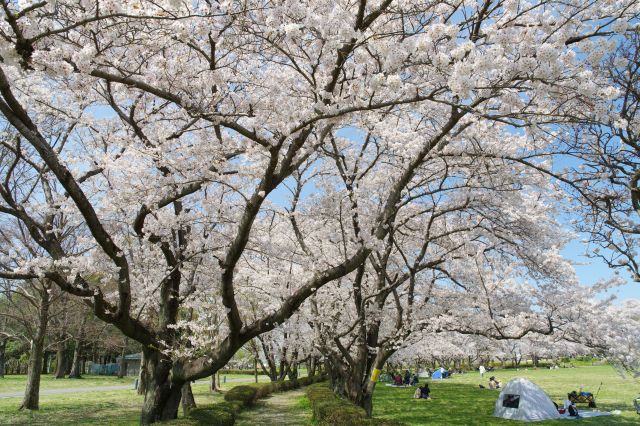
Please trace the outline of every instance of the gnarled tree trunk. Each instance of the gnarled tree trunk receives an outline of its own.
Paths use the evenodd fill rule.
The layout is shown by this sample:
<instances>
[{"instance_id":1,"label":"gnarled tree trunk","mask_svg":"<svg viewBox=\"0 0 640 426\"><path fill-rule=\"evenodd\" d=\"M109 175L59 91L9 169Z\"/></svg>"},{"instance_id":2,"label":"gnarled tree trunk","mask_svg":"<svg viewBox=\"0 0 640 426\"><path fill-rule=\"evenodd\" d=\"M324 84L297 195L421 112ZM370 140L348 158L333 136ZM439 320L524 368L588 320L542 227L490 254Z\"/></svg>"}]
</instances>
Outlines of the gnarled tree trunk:
<instances>
[{"instance_id":1,"label":"gnarled tree trunk","mask_svg":"<svg viewBox=\"0 0 640 426\"><path fill-rule=\"evenodd\" d=\"M172 361L157 351L151 349L145 348L143 358L145 382L145 395L140 422L144 425L149 424L176 419L182 395L182 390L184 382L171 377Z\"/></svg>"}]
</instances>

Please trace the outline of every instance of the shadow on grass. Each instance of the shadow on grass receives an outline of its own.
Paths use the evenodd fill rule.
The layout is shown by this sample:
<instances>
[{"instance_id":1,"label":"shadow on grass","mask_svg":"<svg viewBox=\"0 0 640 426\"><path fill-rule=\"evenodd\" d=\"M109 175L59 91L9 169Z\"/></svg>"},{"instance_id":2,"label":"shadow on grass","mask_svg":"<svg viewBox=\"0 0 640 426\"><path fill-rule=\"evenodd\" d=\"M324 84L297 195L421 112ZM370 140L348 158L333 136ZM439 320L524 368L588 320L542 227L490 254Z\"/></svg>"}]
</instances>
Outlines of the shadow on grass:
<instances>
[{"instance_id":1,"label":"shadow on grass","mask_svg":"<svg viewBox=\"0 0 640 426\"><path fill-rule=\"evenodd\" d=\"M414 388L395 388L384 386L377 387L374 396L374 417L379 418L391 419L411 425L472 425L503 424L508 425L525 424L524 422L509 420L493 417L494 406L500 391L481 389L476 385L445 382L430 382L433 400L413 399ZM568 426L572 424L587 425L639 425L640 416L630 411L628 405L620 404L604 404L599 408L603 410L625 410L622 416L599 417L579 420L559 420L536 422L535 425L551 425L562 424Z\"/></svg>"}]
</instances>

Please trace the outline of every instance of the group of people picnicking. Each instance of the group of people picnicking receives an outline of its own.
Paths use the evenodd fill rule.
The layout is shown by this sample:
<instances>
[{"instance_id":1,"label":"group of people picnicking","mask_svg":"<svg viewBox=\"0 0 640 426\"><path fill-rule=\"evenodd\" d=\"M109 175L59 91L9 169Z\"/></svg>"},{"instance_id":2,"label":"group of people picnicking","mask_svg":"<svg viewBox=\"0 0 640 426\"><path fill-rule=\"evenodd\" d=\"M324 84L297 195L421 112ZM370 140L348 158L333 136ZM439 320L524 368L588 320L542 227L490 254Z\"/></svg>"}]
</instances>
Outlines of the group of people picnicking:
<instances>
[{"instance_id":1,"label":"group of people picnicking","mask_svg":"<svg viewBox=\"0 0 640 426\"><path fill-rule=\"evenodd\" d=\"M418 381L418 374L411 374L409 370L406 370L404 374L404 379L399 373L395 372L392 375L395 386L413 386L417 385Z\"/></svg>"},{"instance_id":2,"label":"group of people picnicking","mask_svg":"<svg viewBox=\"0 0 640 426\"><path fill-rule=\"evenodd\" d=\"M495 376L491 376L489 379L488 388L491 389L500 389L501 387L501 382L497 380ZM478 369L480 374L481 378L484 377L485 372L489 371L493 371L493 368L486 369L482 364ZM481 384L480 383L479 387L483 389L487 388Z\"/></svg>"},{"instance_id":3,"label":"group of people picnicking","mask_svg":"<svg viewBox=\"0 0 640 426\"><path fill-rule=\"evenodd\" d=\"M417 386L419 381L418 373L412 374L409 370L405 370L404 376L397 372L392 373L393 383L396 386ZM417 387L414 393L414 399L431 399L430 390L428 383L426 383L422 386ZM490 376L487 387L481 384L479 388L500 389L502 385L500 381L494 376ZM487 370L482 365L479 370L480 370L481 378Z\"/></svg>"},{"instance_id":4,"label":"group of people picnicking","mask_svg":"<svg viewBox=\"0 0 640 426\"><path fill-rule=\"evenodd\" d=\"M419 381L418 373L411 374L410 370L405 370L404 376L397 372L392 373L393 383L396 386L417 386ZM414 393L414 399L431 399L430 394L430 389L428 383L425 383L424 385L417 387Z\"/></svg>"},{"instance_id":5,"label":"group of people picnicking","mask_svg":"<svg viewBox=\"0 0 640 426\"><path fill-rule=\"evenodd\" d=\"M497 380L495 376L491 376L489 379L488 386L485 386L481 384L478 386L482 389L486 389L487 387L492 390L501 389L501 382Z\"/></svg>"}]
</instances>

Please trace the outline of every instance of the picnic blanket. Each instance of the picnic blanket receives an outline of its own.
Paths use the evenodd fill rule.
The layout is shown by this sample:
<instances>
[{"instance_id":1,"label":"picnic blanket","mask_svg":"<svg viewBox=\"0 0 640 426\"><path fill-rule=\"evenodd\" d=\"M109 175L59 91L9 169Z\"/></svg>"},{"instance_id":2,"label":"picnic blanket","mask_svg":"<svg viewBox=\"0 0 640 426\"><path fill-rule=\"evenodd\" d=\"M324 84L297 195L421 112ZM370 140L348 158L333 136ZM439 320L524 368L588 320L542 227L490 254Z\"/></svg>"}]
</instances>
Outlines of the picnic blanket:
<instances>
[{"instance_id":1,"label":"picnic blanket","mask_svg":"<svg viewBox=\"0 0 640 426\"><path fill-rule=\"evenodd\" d=\"M596 417L603 416L613 416L614 414L610 412L604 412L596 410L590 411L592 410L578 410L579 417L571 416L569 416L568 412L562 415L561 416L562 419L580 419Z\"/></svg>"}]
</instances>

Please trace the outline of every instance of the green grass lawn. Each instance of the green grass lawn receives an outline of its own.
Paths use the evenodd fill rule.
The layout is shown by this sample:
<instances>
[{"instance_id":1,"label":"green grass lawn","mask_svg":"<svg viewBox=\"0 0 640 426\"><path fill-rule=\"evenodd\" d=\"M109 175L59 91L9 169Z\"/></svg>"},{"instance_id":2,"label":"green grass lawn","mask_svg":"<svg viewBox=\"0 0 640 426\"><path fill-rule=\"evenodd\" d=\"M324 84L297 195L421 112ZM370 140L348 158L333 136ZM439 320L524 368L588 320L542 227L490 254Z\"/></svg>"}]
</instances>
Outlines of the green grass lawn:
<instances>
[{"instance_id":1,"label":"green grass lawn","mask_svg":"<svg viewBox=\"0 0 640 426\"><path fill-rule=\"evenodd\" d=\"M131 377L126 377L119 379L115 376L99 376L85 375L80 379L55 379L53 375L41 375L41 389L57 389L77 387L90 387L107 386L128 385L133 386L135 378ZM0 380L0 393L9 392L18 392L24 390L26 381L26 375L7 375Z\"/></svg>"},{"instance_id":2,"label":"green grass lawn","mask_svg":"<svg viewBox=\"0 0 640 426\"><path fill-rule=\"evenodd\" d=\"M380 384L376 389L374 396L374 417L393 419L412 425L448 425L525 424L516 421L494 418L492 414L499 391L479 388L478 384L482 383L486 385L489 376L494 375L504 383L514 377L526 377L545 390L554 401L560 404L565 399L567 393L584 385L584 390L596 392L601 381L604 382L597 398L598 408L603 411L622 410L621 416L606 417L578 420L581 425L623 425L640 424L640 415L635 413L632 401L640 392L640 382L631 378L622 378L611 366L594 366L551 370L545 369L511 370L500 370L485 374L485 378L481 379L478 373L469 373L455 376L444 381L430 380L433 400L417 400L412 398L415 388L393 388ZM566 424L567 419L534 423L543 425L552 424ZM587 408L581 404L578 408Z\"/></svg>"},{"instance_id":3,"label":"green grass lawn","mask_svg":"<svg viewBox=\"0 0 640 426\"><path fill-rule=\"evenodd\" d=\"M105 391L40 396L40 410L32 412L26 411L17 411L22 398L12 398L0 399L0 425L49 425L53 426L86 425L107 425L112 426L137 425L144 397L139 395L133 390ZM133 379L129 378L118 381L116 377L88 376L82 380L65 379L57 380L43 377L43 383L51 383L56 384L55 388L74 387L105 386L116 385L122 383L132 383ZM207 404L222 401L222 394L209 392L209 383L196 383L192 387L197 404ZM0 389L5 389L9 386L15 386L10 390L0 390L6 392L15 390L20 391L24 389L25 376L5 376L5 379L0 379ZM228 382L224 384L221 376L221 387L223 391L240 384L253 382L253 376L245 375L227 375ZM259 376L259 381L263 382L269 379L265 376ZM183 416L181 410L178 416Z\"/></svg>"},{"instance_id":4,"label":"green grass lawn","mask_svg":"<svg viewBox=\"0 0 640 426\"><path fill-rule=\"evenodd\" d=\"M603 410L621 410L623 415L580 420L578 424L593 425L623 425L640 424L640 416L635 413L631 402L640 392L640 383L636 380L620 377L612 367L604 366L551 370L501 370L487 374L481 380L478 373L459 375L443 381L430 381L433 399L429 401L412 399L414 388L391 388L380 384L376 389L374 400L374 417L393 419L412 425L478 425L495 424L516 425L521 423L492 417L495 402L499 392L479 388L478 384L487 382L489 375L496 375L504 384L512 377L526 377L543 388L558 404L566 397L566 393L584 384L584 389L595 393L601 381L605 382L597 398L599 408ZM39 412L18 412L21 398L0 399L0 425L115 425L137 425L143 398L131 390L54 395L41 395ZM121 380L111 377L90 377L80 380L56 380L48 376L43 378L43 389L71 387L108 386L131 382L130 378ZM207 383L203 382L192 385L196 402L203 405L222 401L222 394L209 392ZM8 376L0 381L0 392L21 391L24 385L24 377ZM229 375L220 388L227 390L234 386L254 382L251 375ZM306 398L296 398L290 407L292 410L311 411ZM564 419L535 424L566 424ZM266 376L258 376L261 382L269 380Z\"/></svg>"}]
</instances>

